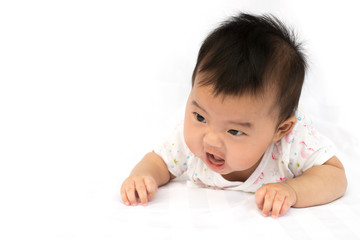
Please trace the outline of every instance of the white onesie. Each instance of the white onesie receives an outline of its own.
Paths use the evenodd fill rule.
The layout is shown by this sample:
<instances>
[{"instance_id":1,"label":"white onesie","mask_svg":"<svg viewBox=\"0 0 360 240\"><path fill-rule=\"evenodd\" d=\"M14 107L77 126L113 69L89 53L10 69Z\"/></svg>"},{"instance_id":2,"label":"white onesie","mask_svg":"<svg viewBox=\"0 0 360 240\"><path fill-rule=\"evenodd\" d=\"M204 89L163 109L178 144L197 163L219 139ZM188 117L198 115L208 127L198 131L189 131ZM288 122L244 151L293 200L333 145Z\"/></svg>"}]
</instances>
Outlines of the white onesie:
<instances>
[{"instance_id":1,"label":"white onesie","mask_svg":"<svg viewBox=\"0 0 360 240\"><path fill-rule=\"evenodd\" d=\"M332 143L326 138L318 133L314 128L311 121L301 108L296 111L297 122L292 131L277 142L270 145L264 154L260 163L256 169L248 179L244 182L226 180L220 174L213 171L199 158L190 151L185 142L183 133L184 123L180 123L171 136L158 148L153 151L161 157L167 165L169 170L174 176L178 177L186 172L189 180L200 186L212 187L224 189L239 190L250 192L254 192L259 188L265 184L270 183L282 182L301 175L305 171L315 165L321 165L335 155L335 150Z\"/></svg>"}]
</instances>

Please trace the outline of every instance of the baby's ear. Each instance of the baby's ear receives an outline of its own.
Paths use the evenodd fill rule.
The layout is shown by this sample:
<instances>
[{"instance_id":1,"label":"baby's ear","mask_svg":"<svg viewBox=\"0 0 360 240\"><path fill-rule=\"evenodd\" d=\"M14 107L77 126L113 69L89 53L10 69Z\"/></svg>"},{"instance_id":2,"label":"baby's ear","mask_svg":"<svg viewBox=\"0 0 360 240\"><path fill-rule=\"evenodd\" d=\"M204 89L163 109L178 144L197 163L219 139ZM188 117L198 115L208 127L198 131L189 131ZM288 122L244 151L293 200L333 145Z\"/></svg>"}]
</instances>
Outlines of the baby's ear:
<instances>
[{"instance_id":1,"label":"baby's ear","mask_svg":"<svg viewBox=\"0 0 360 240\"><path fill-rule=\"evenodd\" d=\"M273 142L277 142L278 141L287 134L290 133L294 126L297 120L295 116L291 116L279 125L275 133L273 140Z\"/></svg>"}]
</instances>

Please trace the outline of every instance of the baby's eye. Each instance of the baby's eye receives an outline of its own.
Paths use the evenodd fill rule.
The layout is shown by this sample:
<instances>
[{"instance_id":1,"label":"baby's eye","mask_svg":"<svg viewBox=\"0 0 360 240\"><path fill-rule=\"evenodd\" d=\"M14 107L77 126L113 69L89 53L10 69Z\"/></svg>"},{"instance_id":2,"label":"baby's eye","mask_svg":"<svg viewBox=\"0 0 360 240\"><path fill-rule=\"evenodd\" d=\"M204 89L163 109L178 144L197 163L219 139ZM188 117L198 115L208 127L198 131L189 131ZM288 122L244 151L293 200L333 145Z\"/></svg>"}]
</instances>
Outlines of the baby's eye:
<instances>
[{"instance_id":1,"label":"baby's eye","mask_svg":"<svg viewBox=\"0 0 360 240\"><path fill-rule=\"evenodd\" d=\"M199 122L206 123L206 121L204 117L199 114L195 112L196 113L194 113L196 118Z\"/></svg>"},{"instance_id":2,"label":"baby's eye","mask_svg":"<svg viewBox=\"0 0 360 240\"><path fill-rule=\"evenodd\" d=\"M232 129L228 131L231 135L238 136L243 134L243 132L236 130Z\"/></svg>"}]
</instances>

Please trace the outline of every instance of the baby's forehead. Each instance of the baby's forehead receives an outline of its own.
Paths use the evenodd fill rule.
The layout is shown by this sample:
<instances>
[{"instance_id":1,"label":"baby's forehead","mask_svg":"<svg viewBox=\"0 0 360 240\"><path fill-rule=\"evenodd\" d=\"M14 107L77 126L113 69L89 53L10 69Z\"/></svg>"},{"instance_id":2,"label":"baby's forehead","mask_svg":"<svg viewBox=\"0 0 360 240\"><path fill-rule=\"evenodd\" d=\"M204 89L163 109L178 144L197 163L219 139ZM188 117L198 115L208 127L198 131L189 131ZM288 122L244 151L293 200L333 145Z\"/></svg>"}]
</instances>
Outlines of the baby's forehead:
<instances>
[{"instance_id":1,"label":"baby's forehead","mask_svg":"<svg viewBox=\"0 0 360 240\"><path fill-rule=\"evenodd\" d=\"M267 103L272 102L270 103L275 103L277 98L277 91L275 86L260 87L255 90L251 89L242 89L236 92L236 91L231 92L231 91L227 92L226 90L219 91L214 84L210 84L208 89L212 93L208 94L213 96L211 97L218 97L222 99L222 101L229 101L229 100L245 98L250 102L267 105ZM206 84L204 84L204 85L200 83L200 84L196 86L206 86Z\"/></svg>"},{"instance_id":2,"label":"baby's forehead","mask_svg":"<svg viewBox=\"0 0 360 240\"><path fill-rule=\"evenodd\" d=\"M215 97L219 98L223 101L239 98L247 98L253 103L260 104L264 108L268 108L268 114L278 119L280 110L280 105L278 102L279 86L275 75L267 76L268 80L258 82L258 84L248 83L243 83L244 79L238 76L238 83L234 83L233 79L228 85L226 79L218 79L218 75L211 71L198 71L194 76L193 83L193 87L208 87L207 89L209 92L209 97Z\"/></svg>"},{"instance_id":3,"label":"baby's forehead","mask_svg":"<svg viewBox=\"0 0 360 240\"><path fill-rule=\"evenodd\" d=\"M210 100L214 98L222 103L224 107L230 104L235 111L237 108L245 108L250 110L254 112L262 113L259 115L265 115L278 120L279 117L280 107L276 100L276 96L273 91L267 90L255 93L250 92L234 93L228 94L230 93L218 92L216 91L214 85L204 86L195 82L194 88L203 88L206 92L205 96ZM244 107L244 102L246 105Z\"/></svg>"}]
</instances>

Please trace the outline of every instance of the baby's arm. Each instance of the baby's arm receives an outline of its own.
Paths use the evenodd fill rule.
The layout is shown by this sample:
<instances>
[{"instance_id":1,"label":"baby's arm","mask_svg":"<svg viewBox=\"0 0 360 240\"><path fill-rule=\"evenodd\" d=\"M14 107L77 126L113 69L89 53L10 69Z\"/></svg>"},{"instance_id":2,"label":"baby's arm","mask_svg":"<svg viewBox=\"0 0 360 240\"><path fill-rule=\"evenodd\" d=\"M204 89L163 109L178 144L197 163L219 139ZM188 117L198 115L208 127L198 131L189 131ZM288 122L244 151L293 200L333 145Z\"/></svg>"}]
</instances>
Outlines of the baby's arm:
<instances>
[{"instance_id":1,"label":"baby's arm","mask_svg":"<svg viewBox=\"0 0 360 240\"><path fill-rule=\"evenodd\" d=\"M258 189L255 195L255 200L259 208L262 209L263 216L268 216L271 210L273 218L283 215L291 206L296 207L308 207L328 203L337 199L344 195L347 187L347 182L343 166L337 157L333 157L322 165L312 167L306 171L300 176L282 183L267 184Z\"/></svg>"},{"instance_id":2,"label":"baby's arm","mask_svg":"<svg viewBox=\"0 0 360 240\"><path fill-rule=\"evenodd\" d=\"M126 205L137 205L137 196L144 207L152 198L153 198L157 191L158 187L167 183L174 177L169 171L165 163L160 156L153 152L150 152L135 166L130 175L123 183L121 189L121 196L123 200Z\"/></svg>"}]
</instances>

